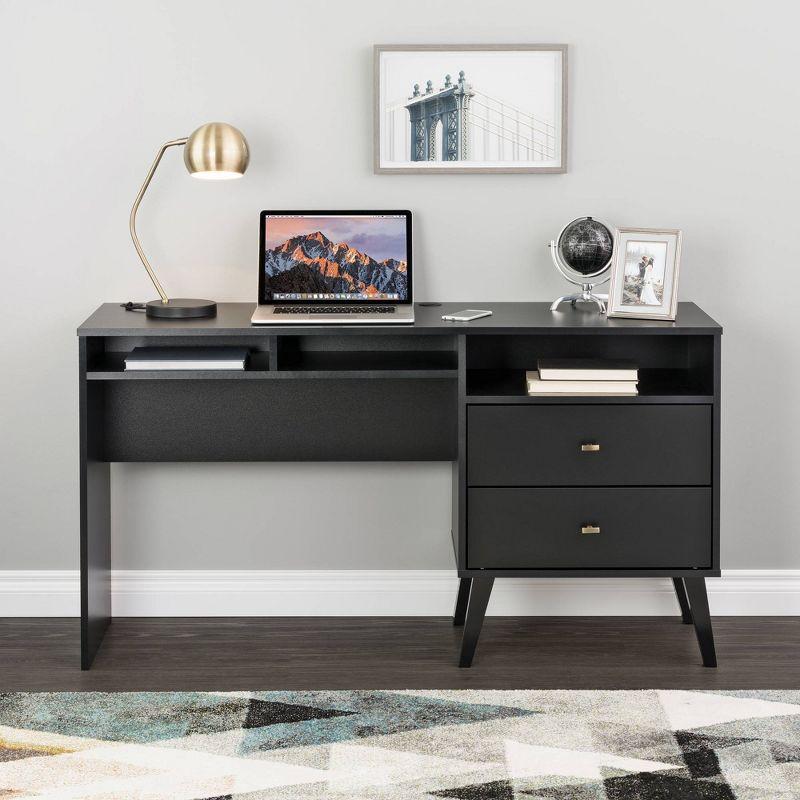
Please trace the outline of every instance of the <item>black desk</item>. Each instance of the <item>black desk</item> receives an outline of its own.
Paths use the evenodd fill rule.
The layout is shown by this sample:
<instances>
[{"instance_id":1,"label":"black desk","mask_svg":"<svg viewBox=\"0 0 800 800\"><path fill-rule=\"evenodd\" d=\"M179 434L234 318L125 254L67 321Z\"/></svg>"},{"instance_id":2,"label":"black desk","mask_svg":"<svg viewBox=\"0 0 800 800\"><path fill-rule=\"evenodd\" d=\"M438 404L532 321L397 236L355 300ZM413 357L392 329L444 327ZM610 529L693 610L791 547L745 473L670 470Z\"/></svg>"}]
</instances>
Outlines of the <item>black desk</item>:
<instances>
[{"instance_id":1,"label":"black desk","mask_svg":"<svg viewBox=\"0 0 800 800\"><path fill-rule=\"evenodd\" d=\"M551 313L546 303L447 303L440 307L417 307L415 325L250 327L251 303L221 303L216 319L169 322L104 303L78 330L80 418L81 664L89 669L110 620L110 461L307 461L444 460L453 462L453 543L460 584L453 622L465 626L460 664L470 666L495 578L527 576L672 576L685 623L694 623L705 665L716 665L704 577L719 575L720 326L692 303L681 303L676 323L612 319L579 309ZM531 398L525 392L524 373L544 357L632 358L640 367L639 397ZM124 372L124 355L137 345L247 345L253 354L245 372ZM443 323L441 314L470 306L493 308L495 315L468 323ZM585 443L600 443L600 450L580 448Z\"/></svg>"}]
</instances>

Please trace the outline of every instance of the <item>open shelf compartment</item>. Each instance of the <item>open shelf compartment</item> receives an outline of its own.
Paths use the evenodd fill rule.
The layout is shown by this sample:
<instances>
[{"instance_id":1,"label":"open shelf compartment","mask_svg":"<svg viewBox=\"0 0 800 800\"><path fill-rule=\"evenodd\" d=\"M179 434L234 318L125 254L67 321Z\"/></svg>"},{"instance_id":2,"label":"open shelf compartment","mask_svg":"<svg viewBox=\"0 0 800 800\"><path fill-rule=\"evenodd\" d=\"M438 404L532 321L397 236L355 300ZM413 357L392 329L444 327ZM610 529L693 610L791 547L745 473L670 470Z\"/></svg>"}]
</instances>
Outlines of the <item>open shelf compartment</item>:
<instances>
[{"instance_id":1,"label":"open shelf compartment","mask_svg":"<svg viewBox=\"0 0 800 800\"><path fill-rule=\"evenodd\" d=\"M196 346L196 339L184 341L183 337L150 337L146 339L123 337L96 340L90 351L87 367L87 380L257 380L323 378L376 378L457 379L457 354L454 337L449 335L436 336L392 335L377 337L354 335L348 336L273 334L256 339L252 337L205 337L203 346L233 346L246 347L250 353L245 370L125 370L125 359L134 348L140 346Z\"/></svg>"},{"instance_id":2,"label":"open shelf compartment","mask_svg":"<svg viewBox=\"0 0 800 800\"><path fill-rule=\"evenodd\" d=\"M95 340L96 344L90 350L87 367L87 380L182 380L259 379L269 374L271 359L270 344L267 337L253 341L252 337L220 336L204 337L202 344L198 346L196 338L176 337L152 337L110 337L103 340ZM249 354L245 370L125 370L125 358L137 347L203 347L230 346L247 348Z\"/></svg>"},{"instance_id":3,"label":"open shelf compartment","mask_svg":"<svg viewBox=\"0 0 800 800\"><path fill-rule=\"evenodd\" d=\"M714 390L713 351L713 336L641 335L626 337L596 334L590 335L576 335L556 337L536 336L496 336L474 337L469 341L467 351L467 401L471 403L683 403L712 403ZM526 389L526 370L536 370L538 361L543 358L566 358L630 360L639 368L638 396L610 396L585 394L544 396L528 396Z\"/></svg>"},{"instance_id":4,"label":"open shelf compartment","mask_svg":"<svg viewBox=\"0 0 800 800\"><path fill-rule=\"evenodd\" d=\"M385 378L399 377L408 378L457 378L457 354L453 336L417 336L405 335L371 337L365 336L279 336L276 341L277 353L275 370L279 376L300 377L334 378L351 376Z\"/></svg>"}]
</instances>

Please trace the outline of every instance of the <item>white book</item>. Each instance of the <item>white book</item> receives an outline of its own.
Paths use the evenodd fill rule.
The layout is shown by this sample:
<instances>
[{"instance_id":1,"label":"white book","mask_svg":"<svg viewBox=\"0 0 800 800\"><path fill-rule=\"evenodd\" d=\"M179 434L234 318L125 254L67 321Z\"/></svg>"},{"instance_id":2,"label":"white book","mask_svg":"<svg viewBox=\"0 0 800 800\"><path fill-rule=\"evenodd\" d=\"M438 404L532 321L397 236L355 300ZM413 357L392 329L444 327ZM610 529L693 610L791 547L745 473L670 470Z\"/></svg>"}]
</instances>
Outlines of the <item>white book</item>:
<instances>
[{"instance_id":1,"label":"white book","mask_svg":"<svg viewBox=\"0 0 800 800\"><path fill-rule=\"evenodd\" d=\"M191 370L196 371L236 370L241 371L245 370L245 365L241 362L197 361L183 361L175 362L155 361L151 362L141 361L131 365L126 365L126 371L154 371L158 370L169 371Z\"/></svg>"},{"instance_id":2,"label":"white book","mask_svg":"<svg viewBox=\"0 0 800 800\"><path fill-rule=\"evenodd\" d=\"M248 354L248 348L217 346L215 347L136 347L125 359L125 367L126 371L145 370L244 370Z\"/></svg>"},{"instance_id":3,"label":"white book","mask_svg":"<svg viewBox=\"0 0 800 800\"><path fill-rule=\"evenodd\" d=\"M543 380L595 380L618 381L638 381L638 370L635 363L628 361L593 359L579 359L541 359L537 362L539 377Z\"/></svg>"},{"instance_id":4,"label":"white book","mask_svg":"<svg viewBox=\"0 0 800 800\"><path fill-rule=\"evenodd\" d=\"M634 396L638 394L637 381L601 381L579 380L541 380L536 372L530 370L527 374L527 390L529 395L601 395Z\"/></svg>"}]
</instances>

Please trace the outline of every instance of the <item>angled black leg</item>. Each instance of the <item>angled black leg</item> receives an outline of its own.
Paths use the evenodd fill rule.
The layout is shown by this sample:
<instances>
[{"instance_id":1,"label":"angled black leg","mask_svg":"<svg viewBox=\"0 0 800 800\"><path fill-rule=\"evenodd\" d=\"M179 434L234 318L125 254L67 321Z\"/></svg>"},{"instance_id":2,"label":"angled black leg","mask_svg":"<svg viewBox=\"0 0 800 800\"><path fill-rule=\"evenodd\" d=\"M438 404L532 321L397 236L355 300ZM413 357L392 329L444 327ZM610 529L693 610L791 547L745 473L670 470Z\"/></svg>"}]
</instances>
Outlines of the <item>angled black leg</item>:
<instances>
[{"instance_id":1,"label":"angled black leg","mask_svg":"<svg viewBox=\"0 0 800 800\"><path fill-rule=\"evenodd\" d=\"M465 621L472 580L471 578L460 578L459 586L453 618L453 625L457 627L463 626Z\"/></svg>"},{"instance_id":2,"label":"angled black leg","mask_svg":"<svg viewBox=\"0 0 800 800\"><path fill-rule=\"evenodd\" d=\"M684 581L690 604L692 616L704 666L709 667L716 667L717 663L705 582L703 577L697 578L685 578Z\"/></svg>"},{"instance_id":3,"label":"angled black leg","mask_svg":"<svg viewBox=\"0 0 800 800\"><path fill-rule=\"evenodd\" d=\"M463 634L459 665L461 667L467 667L471 666L494 581L493 577L487 578L476 578L472 580L472 588L470 593L466 619Z\"/></svg>"},{"instance_id":4,"label":"angled black leg","mask_svg":"<svg viewBox=\"0 0 800 800\"><path fill-rule=\"evenodd\" d=\"M682 578L674 577L672 579L676 596L679 603L683 624L692 624L693 621L686 589Z\"/></svg>"}]
</instances>

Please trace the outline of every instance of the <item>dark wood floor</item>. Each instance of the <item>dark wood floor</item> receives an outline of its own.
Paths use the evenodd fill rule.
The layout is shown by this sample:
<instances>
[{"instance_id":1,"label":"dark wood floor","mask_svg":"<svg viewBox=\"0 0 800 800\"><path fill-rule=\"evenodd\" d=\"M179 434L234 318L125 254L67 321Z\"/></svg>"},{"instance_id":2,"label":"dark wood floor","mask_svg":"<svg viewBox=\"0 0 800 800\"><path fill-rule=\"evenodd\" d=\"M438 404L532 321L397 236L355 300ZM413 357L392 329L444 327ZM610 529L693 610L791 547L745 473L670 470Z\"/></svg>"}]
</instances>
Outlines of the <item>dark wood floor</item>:
<instances>
[{"instance_id":1,"label":"dark wood floor","mask_svg":"<svg viewBox=\"0 0 800 800\"><path fill-rule=\"evenodd\" d=\"M73 690L182 690L398 688L800 688L800 618L719 618L714 621L719 668L703 668L692 627L681 624L678 618L547 618L487 618L472 669L460 669L456 666L460 632L445 618L243 618L117 619L112 625L91 671L80 672L77 619L0 619L0 691Z\"/></svg>"}]
</instances>

